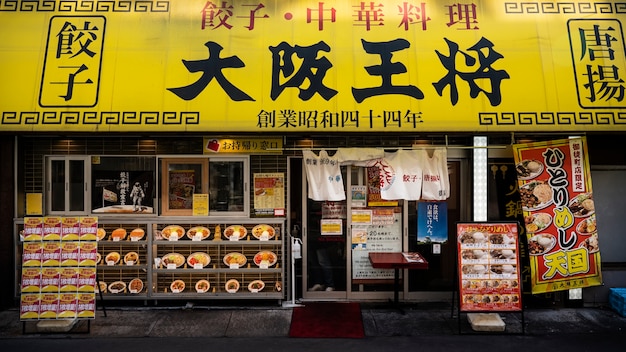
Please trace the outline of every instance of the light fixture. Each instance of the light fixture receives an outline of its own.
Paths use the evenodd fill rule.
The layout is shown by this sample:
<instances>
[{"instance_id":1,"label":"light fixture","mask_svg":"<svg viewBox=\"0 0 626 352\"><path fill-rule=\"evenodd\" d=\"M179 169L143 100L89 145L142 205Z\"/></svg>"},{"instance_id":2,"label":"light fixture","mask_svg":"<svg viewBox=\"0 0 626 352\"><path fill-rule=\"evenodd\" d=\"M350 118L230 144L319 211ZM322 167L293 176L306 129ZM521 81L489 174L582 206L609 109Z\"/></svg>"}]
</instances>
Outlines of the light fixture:
<instances>
[{"instance_id":1,"label":"light fixture","mask_svg":"<svg viewBox=\"0 0 626 352\"><path fill-rule=\"evenodd\" d=\"M487 136L474 136L473 141L473 221L487 221L487 177L488 173L487 156Z\"/></svg>"},{"instance_id":2,"label":"light fixture","mask_svg":"<svg viewBox=\"0 0 626 352\"><path fill-rule=\"evenodd\" d=\"M313 140L308 138L303 138L305 139L296 140L295 145L296 147L301 148L312 148L314 145Z\"/></svg>"}]
</instances>

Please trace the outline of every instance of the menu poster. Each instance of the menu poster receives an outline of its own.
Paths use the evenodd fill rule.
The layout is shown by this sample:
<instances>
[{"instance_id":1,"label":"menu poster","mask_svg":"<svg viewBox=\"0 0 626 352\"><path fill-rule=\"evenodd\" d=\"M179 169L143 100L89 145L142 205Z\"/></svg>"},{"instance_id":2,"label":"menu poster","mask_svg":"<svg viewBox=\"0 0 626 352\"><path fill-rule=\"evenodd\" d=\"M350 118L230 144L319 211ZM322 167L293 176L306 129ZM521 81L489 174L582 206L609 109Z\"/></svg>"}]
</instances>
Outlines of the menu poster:
<instances>
[{"instance_id":1,"label":"menu poster","mask_svg":"<svg viewBox=\"0 0 626 352\"><path fill-rule=\"evenodd\" d=\"M518 253L518 232L517 223L489 223L476 222L472 223L457 223L457 237L459 288L459 295L460 311L522 311L520 277L520 267Z\"/></svg>"},{"instance_id":2,"label":"menu poster","mask_svg":"<svg viewBox=\"0 0 626 352\"><path fill-rule=\"evenodd\" d=\"M23 245L21 279L20 320L62 319L71 318L95 318L95 298L97 243L93 228L97 229L97 217L83 217L80 222L77 218L30 217L24 219ZM61 231L67 224L71 231ZM71 235L61 236L62 233Z\"/></svg>"},{"instance_id":3,"label":"menu poster","mask_svg":"<svg viewBox=\"0 0 626 352\"><path fill-rule=\"evenodd\" d=\"M193 196L195 192L195 174L194 170L169 170L169 209L192 209L193 203Z\"/></svg>"},{"instance_id":4,"label":"menu poster","mask_svg":"<svg viewBox=\"0 0 626 352\"><path fill-rule=\"evenodd\" d=\"M366 206L366 202L367 186L357 186L353 185L352 187L351 185L351 196L352 206L353 208L358 207L364 207Z\"/></svg>"},{"instance_id":5,"label":"menu poster","mask_svg":"<svg viewBox=\"0 0 626 352\"><path fill-rule=\"evenodd\" d=\"M513 146L519 190L522 202L531 272L532 293L535 294L602 285L599 243L586 139L585 137L534 143L517 144Z\"/></svg>"},{"instance_id":6,"label":"menu poster","mask_svg":"<svg viewBox=\"0 0 626 352\"><path fill-rule=\"evenodd\" d=\"M273 215L275 209L285 209L285 199L284 195L285 191L284 173L256 173L253 175L254 189L254 210L257 215Z\"/></svg>"}]
</instances>

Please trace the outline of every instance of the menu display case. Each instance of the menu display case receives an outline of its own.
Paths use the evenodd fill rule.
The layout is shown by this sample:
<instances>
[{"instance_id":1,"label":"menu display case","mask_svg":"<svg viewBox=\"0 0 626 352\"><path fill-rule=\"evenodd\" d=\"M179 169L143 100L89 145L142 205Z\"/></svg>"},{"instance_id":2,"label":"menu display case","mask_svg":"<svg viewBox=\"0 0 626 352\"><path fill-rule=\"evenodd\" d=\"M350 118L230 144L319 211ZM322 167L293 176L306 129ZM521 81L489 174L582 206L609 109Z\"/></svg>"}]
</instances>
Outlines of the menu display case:
<instances>
[{"instance_id":1,"label":"menu display case","mask_svg":"<svg viewBox=\"0 0 626 352\"><path fill-rule=\"evenodd\" d=\"M188 218L183 219L165 218L140 221L101 218L98 222L98 248L97 279L105 300L212 299L284 299L285 276L284 239L284 219L237 219L204 221ZM16 282L20 282L22 245L16 247ZM23 224L17 224L16 233L17 239L23 228ZM20 295L18 284L16 297Z\"/></svg>"},{"instance_id":2,"label":"menu display case","mask_svg":"<svg viewBox=\"0 0 626 352\"><path fill-rule=\"evenodd\" d=\"M254 299L282 299L284 285L283 222L264 220L213 223L207 224L190 223L173 225L163 224L155 224L153 230L152 252L154 260L152 274L152 296L160 298L214 298L235 299L239 298Z\"/></svg>"},{"instance_id":3,"label":"menu display case","mask_svg":"<svg viewBox=\"0 0 626 352\"><path fill-rule=\"evenodd\" d=\"M110 222L100 220L97 233L98 243L97 275L98 285L105 298L124 299L132 299L137 298L146 299L149 293L148 286L149 276L150 250L147 227L146 223Z\"/></svg>"}]
</instances>

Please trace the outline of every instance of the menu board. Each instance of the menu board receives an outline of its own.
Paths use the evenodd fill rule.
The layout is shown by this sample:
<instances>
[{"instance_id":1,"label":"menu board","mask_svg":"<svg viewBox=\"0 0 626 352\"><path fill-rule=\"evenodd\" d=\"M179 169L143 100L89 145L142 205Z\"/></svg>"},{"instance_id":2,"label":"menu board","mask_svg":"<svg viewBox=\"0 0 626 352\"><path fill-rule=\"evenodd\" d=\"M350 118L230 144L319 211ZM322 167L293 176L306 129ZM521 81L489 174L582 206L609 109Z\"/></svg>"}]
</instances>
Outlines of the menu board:
<instances>
[{"instance_id":1,"label":"menu board","mask_svg":"<svg viewBox=\"0 0 626 352\"><path fill-rule=\"evenodd\" d=\"M22 270L20 310L21 321L48 319L95 319L95 297L97 244L95 235L98 224L97 217L63 218L25 218L23 237Z\"/></svg>"},{"instance_id":2,"label":"menu board","mask_svg":"<svg viewBox=\"0 0 626 352\"><path fill-rule=\"evenodd\" d=\"M518 254L518 234L517 223L488 223L477 222L473 223L457 223L457 240L460 305L460 311L521 311L522 307L521 299L520 272L520 264Z\"/></svg>"}]
</instances>

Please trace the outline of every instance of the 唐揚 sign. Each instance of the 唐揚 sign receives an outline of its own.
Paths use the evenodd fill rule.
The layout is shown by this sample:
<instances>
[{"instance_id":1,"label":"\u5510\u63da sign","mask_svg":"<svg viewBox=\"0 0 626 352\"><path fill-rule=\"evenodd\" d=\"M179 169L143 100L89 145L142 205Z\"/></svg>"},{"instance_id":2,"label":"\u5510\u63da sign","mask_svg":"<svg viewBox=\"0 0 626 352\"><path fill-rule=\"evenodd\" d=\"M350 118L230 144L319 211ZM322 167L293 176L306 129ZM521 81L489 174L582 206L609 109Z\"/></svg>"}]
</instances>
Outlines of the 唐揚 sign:
<instances>
[{"instance_id":1,"label":"\u5510\u63da sign","mask_svg":"<svg viewBox=\"0 0 626 352\"><path fill-rule=\"evenodd\" d=\"M0 130L18 132L279 132L381 132L468 131L475 132L530 131L603 131L626 130L624 83L626 59L622 22L626 17L619 2L551 1L534 2L476 0L462 3L438 0L376 2L333 0L285 0L268 2L187 0L13 1L0 2Z\"/></svg>"},{"instance_id":2,"label":"\u5510\u63da sign","mask_svg":"<svg viewBox=\"0 0 626 352\"><path fill-rule=\"evenodd\" d=\"M520 194L524 213L531 270L532 293L543 293L598 285L602 284L600 254L590 170L585 137L543 142L513 145Z\"/></svg>"}]
</instances>

